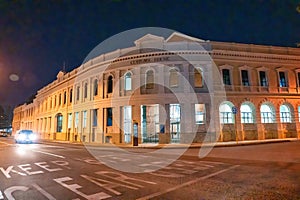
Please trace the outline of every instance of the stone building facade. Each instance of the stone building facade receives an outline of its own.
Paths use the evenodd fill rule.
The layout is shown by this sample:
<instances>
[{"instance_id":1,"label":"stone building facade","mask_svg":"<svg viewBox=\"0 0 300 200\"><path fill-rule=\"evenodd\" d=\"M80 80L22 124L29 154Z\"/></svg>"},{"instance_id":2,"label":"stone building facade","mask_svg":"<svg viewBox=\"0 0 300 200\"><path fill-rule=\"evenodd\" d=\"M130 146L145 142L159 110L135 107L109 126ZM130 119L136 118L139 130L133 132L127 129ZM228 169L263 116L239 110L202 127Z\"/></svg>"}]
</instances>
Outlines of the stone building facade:
<instances>
[{"instance_id":1,"label":"stone building facade","mask_svg":"<svg viewBox=\"0 0 300 200\"><path fill-rule=\"evenodd\" d=\"M42 139L76 141L100 143L132 143L135 135L140 143L184 143L208 141L257 140L285 138L300 138L300 48L294 48L209 41L205 41L175 32L167 38L149 34L135 41L133 46L100 55L87 61L70 72L59 72L56 80L39 90L33 102L19 106L14 111L13 130L24 129L32 129L38 133Z\"/></svg>"}]
</instances>

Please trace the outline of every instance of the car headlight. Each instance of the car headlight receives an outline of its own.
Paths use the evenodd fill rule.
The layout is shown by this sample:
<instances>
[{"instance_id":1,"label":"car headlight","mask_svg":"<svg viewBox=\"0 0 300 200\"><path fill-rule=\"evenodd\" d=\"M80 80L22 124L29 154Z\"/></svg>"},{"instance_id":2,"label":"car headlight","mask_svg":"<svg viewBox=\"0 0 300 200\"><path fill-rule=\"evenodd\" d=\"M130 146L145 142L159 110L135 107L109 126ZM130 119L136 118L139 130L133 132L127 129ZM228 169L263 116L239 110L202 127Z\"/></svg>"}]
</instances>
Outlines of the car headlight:
<instances>
[{"instance_id":1,"label":"car headlight","mask_svg":"<svg viewBox=\"0 0 300 200\"><path fill-rule=\"evenodd\" d=\"M35 134L31 134L29 137L30 140L36 140L36 135Z\"/></svg>"},{"instance_id":2,"label":"car headlight","mask_svg":"<svg viewBox=\"0 0 300 200\"><path fill-rule=\"evenodd\" d=\"M25 140L26 139L26 135L22 134L21 133L18 137L19 140Z\"/></svg>"}]
</instances>

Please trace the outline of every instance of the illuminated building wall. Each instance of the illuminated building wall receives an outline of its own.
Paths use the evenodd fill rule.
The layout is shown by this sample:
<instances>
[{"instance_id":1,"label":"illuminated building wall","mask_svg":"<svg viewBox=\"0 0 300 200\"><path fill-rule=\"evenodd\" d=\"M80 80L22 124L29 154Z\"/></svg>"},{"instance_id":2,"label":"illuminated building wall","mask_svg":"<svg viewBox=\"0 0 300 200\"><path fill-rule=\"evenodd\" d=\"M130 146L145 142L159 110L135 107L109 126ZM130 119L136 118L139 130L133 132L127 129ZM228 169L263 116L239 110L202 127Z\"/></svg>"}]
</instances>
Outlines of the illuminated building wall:
<instances>
[{"instance_id":1,"label":"illuminated building wall","mask_svg":"<svg viewBox=\"0 0 300 200\"><path fill-rule=\"evenodd\" d=\"M207 135L210 141L255 140L282 138L295 138L300 137L300 49L293 48L205 41L176 33L174 33L167 39L149 34L141 38L131 47L104 54L90 60L69 73L59 72L56 80L38 91L33 103L20 106L14 110L14 120L13 125L14 131L18 129L32 129L38 132L43 139L57 140L82 141L100 143L132 143L133 131L133 123L138 123L139 143L190 143L190 135L196 134L192 142L201 142ZM226 100L218 101L211 105L211 95L205 82L214 62L220 73L220 77L226 92ZM174 93L192 95L196 94L197 102L180 102ZM201 43L207 52L194 50L193 42ZM196 60L201 55L211 56L213 62L206 60ZM189 62L178 59L178 55L190 58ZM192 88L186 87L182 77L188 81ZM207 134L209 125L219 126L211 129ZM233 106L238 110L236 114L232 113ZM175 56L170 50L176 50ZM156 47L165 51L155 50ZM147 51L145 47L153 49Z\"/></svg>"}]
</instances>

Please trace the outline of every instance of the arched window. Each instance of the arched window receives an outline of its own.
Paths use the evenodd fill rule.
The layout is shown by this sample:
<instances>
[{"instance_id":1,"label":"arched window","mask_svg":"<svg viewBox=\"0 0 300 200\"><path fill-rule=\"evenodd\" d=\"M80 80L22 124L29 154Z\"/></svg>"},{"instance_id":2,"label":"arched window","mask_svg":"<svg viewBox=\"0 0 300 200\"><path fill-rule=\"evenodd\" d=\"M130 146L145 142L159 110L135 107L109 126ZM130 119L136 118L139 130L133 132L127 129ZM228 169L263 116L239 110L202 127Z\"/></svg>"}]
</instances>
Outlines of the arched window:
<instances>
[{"instance_id":1,"label":"arched window","mask_svg":"<svg viewBox=\"0 0 300 200\"><path fill-rule=\"evenodd\" d=\"M275 116L274 107L273 109L270 105L266 104L262 104L260 109L261 115L261 122L264 123L274 123L275 121Z\"/></svg>"},{"instance_id":2,"label":"arched window","mask_svg":"<svg viewBox=\"0 0 300 200\"><path fill-rule=\"evenodd\" d=\"M177 69L174 69L174 68L170 70L169 83L170 87L178 87L179 83L178 77L178 73Z\"/></svg>"},{"instance_id":3,"label":"arched window","mask_svg":"<svg viewBox=\"0 0 300 200\"><path fill-rule=\"evenodd\" d=\"M241 123L254 123L253 112L252 108L247 104L242 104L240 108L241 116Z\"/></svg>"},{"instance_id":4,"label":"arched window","mask_svg":"<svg viewBox=\"0 0 300 200\"><path fill-rule=\"evenodd\" d=\"M85 83L84 86L84 98L87 98L88 88L88 83Z\"/></svg>"},{"instance_id":5,"label":"arched window","mask_svg":"<svg viewBox=\"0 0 300 200\"><path fill-rule=\"evenodd\" d=\"M62 114L60 113L56 115L57 124L56 129L57 132L62 132L63 118Z\"/></svg>"},{"instance_id":6,"label":"arched window","mask_svg":"<svg viewBox=\"0 0 300 200\"><path fill-rule=\"evenodd\" d=\"M110 75L108 78L107 92L108 94L113 92L113 77Z\"/></svg>"},{"instance_id":7,"label":"arched window","mask_svg":"<svg viewBox=\"0 0 300 200\"><path fill-rule=\"evenodd\" d=\"M286 105L281 105L280 108L280 121L283 123L291 123L291 115L290 108Z\"/></svg>"},{"instance_id":8,"label":"arched window","mask_svg":"<svg viewBox=\"0 0 300 200\"><path fill-rule=\"evenodd\" d=\"M201 68L195 68L194 71L194 86L198 88L204 87L203 86L203 72Z\"/></svg>"},{"instance_id":9,"label":"arched window","mask_svg":"<svg viewBox=\"0 0 300 200\"><path fill-rule=\"evenodd\" d=\"M94 81L94 88L93 92L94 96L97 96L98 94L98 81L96 78Z\"/></svg>"},{"instance_id":10,"label":"arched window","mask_svg":"<svg viewBox=\"0 0 300 200\"><path fill-rule=\"evenodd\" d=\"M220 122L222 124L230 124L234 123L234 120L232 110L233 105L229 102L224 102L219 106L219 110Z\"/></svg>"},{"instance_id":11,"label":"arched window","mask_svg":"<svg viewBox=\"0 0 300 200\"><path fill-rule=\"evenodd\" d=\"M80 97L80 86L77 87L76 96L76 100L79 101Z\"/></svg>"},{"instance_id":12,"label":"arched window","mask_svg":"<svg viewBox=\"0 0 300 200\"><path fill-rule=\"evenodd\" d=\"M148 72L147 70L146 77L146 88L149 89L153 89L154 87L154 75L153 70L149 70Z\"/></svg>"},{"instance_id":13,"label":"arched window","mask_svg":"<svg viewBox=\"0 0 300 200\"><path fill-rule=\"evenodd\" d=\"M70 89L69 96L70 94L69 98L69 102L72 103L72 101L73 89Z\"/></svg>"},{"instance_id":14,"label":"arched window","mask_svg":"<svg viewBox=\"0 0 300 200\"><path fill-rule=\"evenodd\" d=\"M127 92L128 91L132 89L132 83L131 74L132 73L128 72L125 74L124 81L124 88Z\"/></svg>"},{"instance_id":15,"label":"arched window","mask_svg":"<svg viewBox=\"0 0 300 200\"><path fill-rule=\"evenodd\" d=\"M59 94L59 105L61 105L61 96L63 95Z\"/></svg>"},{"instance_id":16,"label":"arched window","mask_svg":"<svg viewBox=\"0 0 300 200\"><path fill-rule=\"evenodd\" d=\"M65 90L64 93L64 100L63 104L66 104L67 98L67 94Z\"/></svg>"}]
</instances>

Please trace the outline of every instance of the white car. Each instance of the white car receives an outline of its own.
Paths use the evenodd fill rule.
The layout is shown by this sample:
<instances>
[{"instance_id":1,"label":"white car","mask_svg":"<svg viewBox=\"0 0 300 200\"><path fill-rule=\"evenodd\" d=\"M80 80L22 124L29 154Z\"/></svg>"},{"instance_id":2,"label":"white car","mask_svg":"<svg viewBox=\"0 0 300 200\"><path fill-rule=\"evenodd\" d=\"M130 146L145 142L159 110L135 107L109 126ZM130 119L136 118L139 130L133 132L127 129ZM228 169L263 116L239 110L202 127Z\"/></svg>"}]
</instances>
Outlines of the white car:
<instances>
[{"instance_id":1,"label":"white car","mask_svg":"<svg viewBox=\"0 0 300 200\"><path fill-rule=\"evenodd\" d=\"M37 135L31 130L18 130L15 135L15 142L18 143L32 143L36 142L37 138Z\"/></svg>"}]
</instances>

